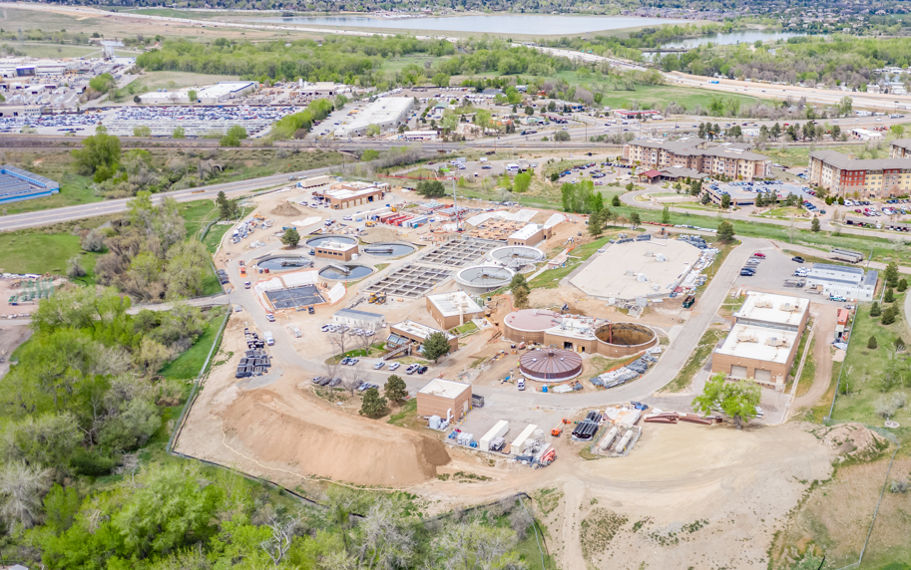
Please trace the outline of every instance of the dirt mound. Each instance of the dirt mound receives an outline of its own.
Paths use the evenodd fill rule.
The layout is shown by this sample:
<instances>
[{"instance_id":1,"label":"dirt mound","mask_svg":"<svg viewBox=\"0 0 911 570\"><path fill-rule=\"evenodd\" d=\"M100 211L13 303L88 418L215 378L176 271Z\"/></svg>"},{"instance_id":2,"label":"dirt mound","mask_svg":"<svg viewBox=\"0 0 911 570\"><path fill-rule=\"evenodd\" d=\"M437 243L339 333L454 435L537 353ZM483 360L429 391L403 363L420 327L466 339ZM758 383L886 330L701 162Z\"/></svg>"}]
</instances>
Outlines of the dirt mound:
<instances>
[{"instance_id":1,"label":"dirt mound","mask_svg":"<svg viewBox=\"0 0 911 570\"><path fill-rule=\"evenodd\" d=\"M303 213L291 203L283 201L270 212L271 215L292 217L295 216L299 216Z\"/></svg>"},{"instance_id":2,"label":"dirt mound","mask_svg":"<svg viewBox=\"0 0 911 570\"><path fill-rule=\"evenodd\" d=\"M243 449L267 465L306 474L363 485L408 486L423 482L436 476L438 468L451 460L442 442L418 434L379 423L371 423L316 406L303 419L293 403L285 400L280 393L266 389L242 395L226 409L223 417L232 419L225 422L231 429L227 444L236 449Z\"/></svg>"},{"instance_id":3,"label":"dirt mound","mask_svg":"<svg viewBox=\"0 0 911 570\"><path fill-rule=\"evenodd\" d=\"M851 458L865 461L873 459L884 451L889 445L889 441L859 423L847 423L817 428L811 432L837 453L841 461Z\"/></svg>"},{"instance_id":4,"label":"dirt mound","mask_svg":"<svg viewBox=\"0 0 911 570\"><path fill-rule=\"evenodd\" d=\"M377 226L378 227L368 228L361 237L361 241L367 244L398 241L401 240L397 232L389 228Z\"/></svg>"}]
</instances>

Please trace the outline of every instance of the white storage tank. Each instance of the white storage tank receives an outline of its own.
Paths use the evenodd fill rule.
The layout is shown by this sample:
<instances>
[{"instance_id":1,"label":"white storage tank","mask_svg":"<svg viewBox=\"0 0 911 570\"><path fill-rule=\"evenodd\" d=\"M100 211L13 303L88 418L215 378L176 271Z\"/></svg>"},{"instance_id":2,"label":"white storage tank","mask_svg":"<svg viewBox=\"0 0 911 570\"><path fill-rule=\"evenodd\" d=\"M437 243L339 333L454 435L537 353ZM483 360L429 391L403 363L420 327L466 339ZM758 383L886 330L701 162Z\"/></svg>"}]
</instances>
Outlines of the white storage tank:
<instances>
[{"instance_id":1,"label":"white storage tank","mask_svg":"<svg viewBox=\"0 0 911 570\"><path fill-rule=\"evenodd\" d=\"M601 451L606 451L619 433L618 427L613 426L605 436L600 443L599 447Z\"/></svg>"},{"instance_id":2,"label":"white storage tank","mask_svg":"<svg viewBox=\"0 0 911 570\"><path fill-rule=\"evenodd\" d=\"M616 450L619 454L627 450L627 446L632 439L634 434L633 430L628 430L624 435L616 447Z\"/></svg>"}]
</instances>

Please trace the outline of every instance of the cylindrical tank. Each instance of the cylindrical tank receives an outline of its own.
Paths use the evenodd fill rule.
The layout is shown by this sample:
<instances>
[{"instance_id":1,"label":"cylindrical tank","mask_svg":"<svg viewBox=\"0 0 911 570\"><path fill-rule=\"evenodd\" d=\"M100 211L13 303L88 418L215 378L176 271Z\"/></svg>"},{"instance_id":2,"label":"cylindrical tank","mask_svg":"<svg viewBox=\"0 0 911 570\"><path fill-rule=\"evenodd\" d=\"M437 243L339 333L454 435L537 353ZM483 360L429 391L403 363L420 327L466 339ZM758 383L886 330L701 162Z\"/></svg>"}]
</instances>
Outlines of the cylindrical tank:
<instances>
[{"instance_id":1,"label":"cylindrical tank","mask_svg":"<svg viewBox=\"0 0 911 570\"><path fill-rule=\"evenodd\" d=\"M626 451L626 447L629 443L633 437L633 430L628 430L624 435L616 447L616 451L621 453Z\"/></svg>"},{"instance_id":2,"label":"cylindrical tank","mask_svg":"<svg viewBox=\"0 0 911 570\"><path fill-rule=\"evenodd\" d=\"M606 451L619 433L618 427L613 426L602 440L599 445L600 451Z\"/></svg>"}]
</instances>

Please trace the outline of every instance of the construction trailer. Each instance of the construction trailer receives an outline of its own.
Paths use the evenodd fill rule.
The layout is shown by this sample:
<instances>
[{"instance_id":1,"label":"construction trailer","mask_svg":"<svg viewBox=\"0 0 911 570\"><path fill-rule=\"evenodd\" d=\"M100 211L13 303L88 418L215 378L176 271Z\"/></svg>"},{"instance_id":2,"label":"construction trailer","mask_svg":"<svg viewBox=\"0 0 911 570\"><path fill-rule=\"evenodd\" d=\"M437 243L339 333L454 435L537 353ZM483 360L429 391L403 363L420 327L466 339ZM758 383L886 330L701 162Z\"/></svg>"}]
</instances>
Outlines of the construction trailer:
<instances>
[{"instance_id":1,"label":"construction trailer","mask_svg":"<svg viewBox=\"0 0 911 570\"><path fill-rule=\"evenodd\" d=\"M511 455L521 455L527 441L532 439L534 433L538 426L534 424L529 424L511 444Z\"/></svg>"},{"instance_id":2,"label":"construction trailer","mask_svg":"<svg viewBox=\"0 0 911 570\"><path fill-rule=\"evenodd\" d=\"M492 442L497 438L501 438L507 434L509 430L509 422L505 420L500 420L497 424L486 433L479 441L479 448L483 451L489 451Z\"/></svg>"}]
</instances>

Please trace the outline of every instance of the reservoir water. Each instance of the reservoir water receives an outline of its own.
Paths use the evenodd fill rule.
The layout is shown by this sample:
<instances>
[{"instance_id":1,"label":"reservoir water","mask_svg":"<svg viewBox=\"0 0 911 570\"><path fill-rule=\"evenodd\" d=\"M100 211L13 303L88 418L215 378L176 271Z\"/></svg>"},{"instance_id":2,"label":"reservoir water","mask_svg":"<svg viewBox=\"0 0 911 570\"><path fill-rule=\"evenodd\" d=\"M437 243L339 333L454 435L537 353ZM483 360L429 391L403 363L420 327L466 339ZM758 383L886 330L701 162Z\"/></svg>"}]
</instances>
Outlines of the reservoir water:
<instances>
[{"instance_id":1,"label":"reservoir water","mask_svg":"<svg viewBox=\"0 0 911 570\"><path fill-rule=\"evenodd\" d=\"M661 48L691 49L705 45L710 43L718 45L725 45L741 43L753 43L759 40L767 42L799 36L806 35L801 33L791 32L769 32L758 30L750 30L713 35L670 42L661 44Z\"/></svg>"},{"instance_id":2,"label":"reservoir water","mask_svg":"<svg viewBox=\"0 0 911 570\"><path fill-rule=\"evenodd\" d=\"M523 15L481 15L385 19L362 16L283 17L277 18L257 18L255 22L265 22L341 28L368 28L398 30L467 32L476 34L550 35L572 35L582 33L667 24L685 24L693 21L660 18L589 16L566 16L527 14Z\"/></svg>"}]
</instances>

